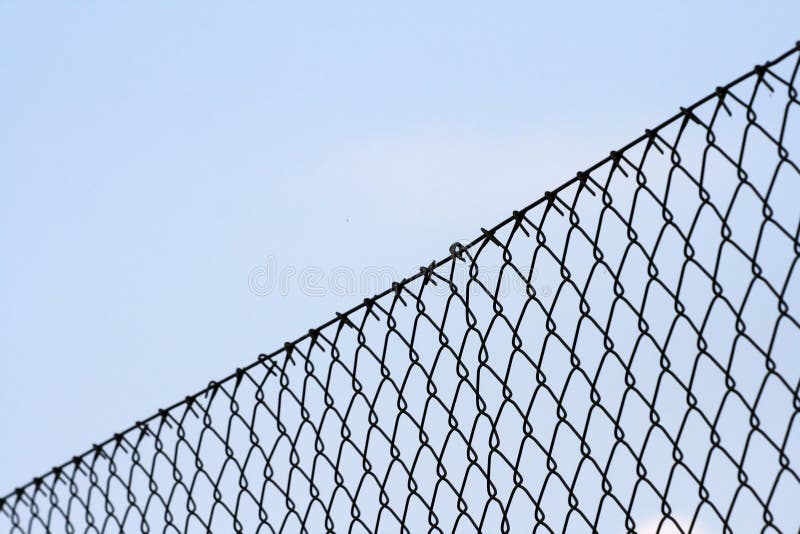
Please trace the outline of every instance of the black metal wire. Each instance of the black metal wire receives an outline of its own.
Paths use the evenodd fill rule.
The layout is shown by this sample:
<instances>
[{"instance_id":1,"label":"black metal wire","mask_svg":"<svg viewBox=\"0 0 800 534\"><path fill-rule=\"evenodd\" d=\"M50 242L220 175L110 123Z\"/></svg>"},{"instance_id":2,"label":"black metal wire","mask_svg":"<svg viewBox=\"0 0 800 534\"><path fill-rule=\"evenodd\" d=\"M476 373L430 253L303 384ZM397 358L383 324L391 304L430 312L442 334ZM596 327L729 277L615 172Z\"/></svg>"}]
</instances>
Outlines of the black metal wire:
<instances>
[{"instance_id":1,"label":"black metal wire","mask_svg":"<svg viewBox=\"0 0 800 534\"><path fill-rule=\"evenodd\" d=\"M800 280L792 276L800 256L800 170L789 154L800 147L796 78L800 57L799 45L686 108L466 244L454 244L448 256L289 343L105 441L0 499L0 526L12 532L177 532L493 531L798 532L800 430L795 423L800 412L800 324L792 312L800 303Z\"/></svg>"}]
</instances>

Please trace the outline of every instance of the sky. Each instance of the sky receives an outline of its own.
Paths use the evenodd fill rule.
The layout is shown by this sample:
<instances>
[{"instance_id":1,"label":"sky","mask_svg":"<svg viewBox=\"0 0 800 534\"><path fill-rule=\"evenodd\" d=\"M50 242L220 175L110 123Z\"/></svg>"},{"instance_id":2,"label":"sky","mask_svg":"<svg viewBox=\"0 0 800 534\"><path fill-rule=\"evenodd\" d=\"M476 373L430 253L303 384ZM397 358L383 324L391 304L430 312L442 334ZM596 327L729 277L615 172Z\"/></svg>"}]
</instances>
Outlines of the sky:
<instances>
[{"instance_id":1,"label":"sky","mask_svg":"<svg viewBox=\"0 0 800 534\"><path fill-rule=\"evenodd\" d=\"M447 252L452 241L467 241L500 220L716 87L790 48L799 37L800 5L792 2L548 3L409 2L393 5L364 2L225 2L50 3L1 1L0 10L0 322L0 494L223 375L294 338ZM378 274L382 288L365 282L364 272Z\"/></svg>"}]
</instances>

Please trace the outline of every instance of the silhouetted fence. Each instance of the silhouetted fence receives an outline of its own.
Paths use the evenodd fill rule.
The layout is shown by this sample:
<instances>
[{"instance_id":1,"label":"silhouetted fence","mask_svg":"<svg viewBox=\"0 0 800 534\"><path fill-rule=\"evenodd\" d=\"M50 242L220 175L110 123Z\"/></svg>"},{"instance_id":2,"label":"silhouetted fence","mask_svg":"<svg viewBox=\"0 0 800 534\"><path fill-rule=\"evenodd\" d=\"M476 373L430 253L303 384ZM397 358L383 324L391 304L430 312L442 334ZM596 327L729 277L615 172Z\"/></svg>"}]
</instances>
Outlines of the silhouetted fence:
<instances>
[{"instance_id":1,"label":"silhouetted fence","mask_svg":"<svg viewBox=\"0 0 800 534\"><path fill-rule=\"evenodd\" d=\"M800 275L800 169L792 158L800 149L800 107L796 82L799 46L724 86L588 169L467 244L453 244L449 256L268 355L139 423L9 494L0 503L0 525L12 532L498 532L560 531L641 532L797 532L800 525L800 352Z\"/></svg>"}]
</instances>

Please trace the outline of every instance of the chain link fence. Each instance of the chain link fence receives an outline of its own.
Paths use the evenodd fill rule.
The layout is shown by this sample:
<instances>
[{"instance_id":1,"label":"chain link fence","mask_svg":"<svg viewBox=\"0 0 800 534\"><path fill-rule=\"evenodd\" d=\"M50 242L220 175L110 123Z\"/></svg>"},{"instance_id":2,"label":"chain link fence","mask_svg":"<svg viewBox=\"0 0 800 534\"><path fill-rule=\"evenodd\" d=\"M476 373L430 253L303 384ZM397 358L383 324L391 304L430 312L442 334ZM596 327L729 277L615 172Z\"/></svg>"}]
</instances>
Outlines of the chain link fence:
<instances>
[{"instance_id":1,"label":"chain link fence","mask_svg":"<svg viewBox=\"0 0 800 534\"><path fill-rule=\"evenodd\" d=\"M800 103L796 86L799 46L712 93L513 215L468 244L454 244L448 256L305 335L66 462L0 499L0 527L10 532L597 532L797 532L800 525L800 366L799 277L795 272L800 254L800 169L792 158L800 149ZM517 291L499 292L504 279L516 279Z\"/></svg>"}]
</instances>

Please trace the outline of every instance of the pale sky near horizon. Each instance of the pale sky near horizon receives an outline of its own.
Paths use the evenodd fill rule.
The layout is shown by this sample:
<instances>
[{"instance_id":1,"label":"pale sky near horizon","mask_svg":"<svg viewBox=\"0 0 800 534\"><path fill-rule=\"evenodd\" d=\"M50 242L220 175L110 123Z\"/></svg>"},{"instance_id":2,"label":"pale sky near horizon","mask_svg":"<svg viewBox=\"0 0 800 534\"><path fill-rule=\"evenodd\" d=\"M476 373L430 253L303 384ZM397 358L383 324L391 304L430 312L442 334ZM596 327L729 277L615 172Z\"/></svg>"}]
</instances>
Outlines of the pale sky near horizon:
<instances>
[{"instance_id":1,"label":"pale sky near horizon","mask_svg":"<svg viewBox=\"0 0 800 534\"><path fill-rule=\"evenodd\" d=\"M403 276L445 254L451 241L467 240L673 113L758 64L789 49L799 37L800 5L789 1L768 4L752 2L575 4L407 2L398 7L361 2L283 4L273 3L140 2L135 4L0 2L0 303L0 495L252 359L370 296L357 288L338 296L326 282L332 272L362 273L372 267ZM253 292L252 272L271 262L288 277L287 291ZM324 274L321 296L302 289L297 274L312 267Z\"/></svg>"}]
</instances>

